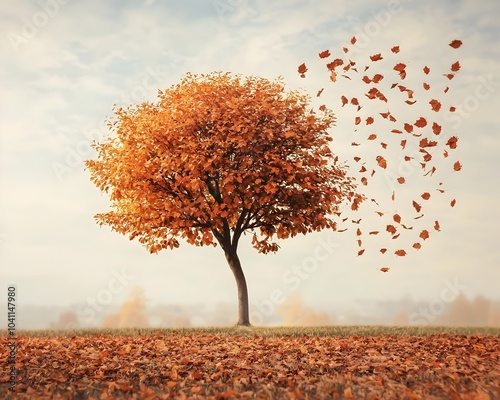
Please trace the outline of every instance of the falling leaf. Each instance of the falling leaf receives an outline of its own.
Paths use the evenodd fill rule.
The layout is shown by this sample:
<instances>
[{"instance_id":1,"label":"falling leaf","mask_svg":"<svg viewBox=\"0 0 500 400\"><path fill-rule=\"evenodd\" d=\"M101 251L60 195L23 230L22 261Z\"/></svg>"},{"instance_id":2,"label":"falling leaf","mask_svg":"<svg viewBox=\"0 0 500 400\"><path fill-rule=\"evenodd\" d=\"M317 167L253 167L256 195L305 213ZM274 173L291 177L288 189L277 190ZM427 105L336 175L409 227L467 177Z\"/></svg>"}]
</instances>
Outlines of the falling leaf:
<instances>
[{"instance_id":1,"label":"falling leaf","mask_svg":"<svg viewBox=\"0 0 500 400\"><path fill-rule=\"evenodd\" d=\"M417 242L418 243L415 243L411 246L417 250L421 249L421 244Z\"/></svg>"},{"instance_id":2,"label":"falling leaf","mask_svg":"<svg viewBox=\"0 0 500 400\"><path fill-rule=\"evenodd\" d=\"M358 256L361 256L365 251L365 249L362 249L358 251Z\"/></svg>"},{"instance_id":3,"label":"falling leaf","mask_svg":"<svg viewBox=\"0 0 500 400\"><path fill-rule=\"evenodd\" d=\"M399 53L400 49L400 46L395 46L391 48L391 51L394 53Z\"/></svg>"},{"instance_id":4,"label":"falling leaf","mask_svg":"<svg viewBox=\"0 0 500 400\"><path fill-rule=\"evenodd\" d=\"M379 52L378 54L377 54L370 56L371 61L375 62L383 59L383 58Z\"/></svg>"},{"instance_id":5,"label":"falling leaf","mask_svg":"<svg viewBox=\"0 0 500 400\"><path fill-rule=\"evenodd\" d=\"M430 104L433 111L438 112L441 108L441 103L437 100L435 99L433 99L429 101L429 105Z\"/></svg>"},{"instance_id":6,"label":"falling leaf","mask_svg":"<svg viewBox=\"0 0 500 400\"><path fill-rule=\"evenodd\" d=\"M457 147L458 137L454 136L453 136L449 138L446 144L448 146L452 149L455 149Z\"/></svg>"},{"instance_id":7,"label":"falling leaf","mask_svg":"<svg viewBox=\"0 0 500 400\"><path fill-rule=\"evenodd\" d=\"M320 97L320 96L324 90L324 88L321 89L317 92L316 97Z\"/></svg>"},{"instance_id":8,"label":"falling leaf","mask_svg":"<svg viewBox=\"0 0 500 400\"><path fill-rule=\"evenodd\" d=\"M372 117L367 117L366 120L366 125L368 125L373 124L374 120L374 118Z\"/></svg>"},{"instance_id":9,"label":"falling leaf","mask_svg":"<svg viewBox=\"0 0 500 400\"><path fill-rule=\"evenodd\" d=\"M387 167L387 162L385 158L381 156L377 156L376 159L376 160L378 164L381 168L386 169Z\"/></svg>"},{"instance_id":10,"label":"falling leaf","mask_svg":"<svg viewBox=\"0 0 500 400\"><path fill-rule=\"evenodd\" d=\"M395 253L398 256L405 256L407 254L405 250L401 249L400 250L396 250Z\"/></svg>"},{"instance_id":11,"label":"falling leaf","mask_svg":"<svg viewBox=\"0 0 500 400\"><path fill-rule=\"evenodd\" d=\"M331 55L329 50L325 50L321 52L320 51L319 56L321 59L329 57Z\"/></svg>"},{"instance_id":12,"label":"falling leaf","mask_svg":"<svg viewBox=\"0 0 500 400\"><path fill-rule=\"evenodd\" d=\"M423 68L423 72L427 75L429 74L430 70L430 68L426 66Z\"/></svg>"},{"instance_id":13,"label":"falling leaf","mask_svg":"<svg viewBox=\"0 0 500 400\"><path fill-rule=\"evenodd\" d=\"M442 129L441 125L437 124L439 123L433 122L432 129L432 130L435 135L439 135L441 133Z\"/></svg>"},{"instance_id":14,"label":"falling leaf","mask_svg":"<svg viewBox=\"0 0 500 400\"><path fill-rule=\"evenodd\" d=\"M456 39L454 40L448 45L455 49L459 48L462 44L462 41L460 40L456 40Z\"/></svg>"},{"instance_id":15,"label":"falling leaf","mask_svg":"<svg viewBox=\"0 0 500 400\"><path fill-rule=\"evenodd\" d=\"M430 193L426 192L421 195L421 197L425 200L429 200L431 196Z\"/></svg>"},{"instance_id":16,"label":"falling leaf","mask_svg":"<svg viewBox=\"0 0 500 400\"><path fill-rule=\"evenodd\" d=\"M306 73L308 69L305 64L304 62L303 64L301 64L298 68L298 72L302 78L305 78L305 71Z\"/></svg>"},{"instance_id":17,"label":"falling leaf","mask_svg":"<svg viewBox=\"0 0 500 400\"><path fill-rule=\"evenodd\" d=\"M383 255L387 250L386 248L381 248L380 251Z\"/></svg>"},{"instance_id":18,"label":"falling leaf","mask_svg":"<svg viewBox=\"0 0 500 400\"><path fill-rule=\"evenodd\" d=\"M383 267L379 269L381 270L379 271L386 272L387 272L391 269L387 267Z\"/></svg>"},{"instance_id":19,"label":"falling leaf","mask_svg":"<svg viewBox=\"0 0 500 400\"><path fill-rule=\"evenodd\" d=\"M357 40L355 36L353 36L350 41L350 42L353 46L355 44Z\"/></svg>"},{"instance_id":20,"label":"falling leaf","mask_svg":"<svg viewBox=\"0 0 500 400\"><path fill-rule=\"evenodd\" d=\"M460 162L458 161L456 162L455 162L453 167L454 171L460 171L462 168L462 166Z\"/></svg>"},{"instance_id":21,"label":"falling leaf","mask_svg":"<svg viewBox=\"0 0 500 400\"><path fill-rule=\"evenodd\" d=\"M416 202L417 201L412 201L412 204L415 209L417 213L419 213L421 209L421 205Z\"/></svg>"},{"instance_id":22,"label":"falling leaf","mask_svg":"<svg viewBox=\"0 0 500 400\"><path fill-rule=\"evenodd\" d=\"M395 214L393 215L393 219L396 223L400 223L401 221L401 216L399 214Z\"/></svg>"},{"instance_id":23,"label":"falling leaf","mask_svg":"<svg viewBox=\"0 0 500 400\"><path fill-rule=\"evenodd\" d=\"M427 121L424 117L420 117L414 124L416 127L421 128L425 127L427 125Z\"/></svg>"},{"instance_id":24,"label":"falling leaf","mask_svg":"<svg viewBox=\"0 0 500 400\"><path fill-rule=\"evenodd\" d=\"M342 107L348 103L348 100L346 96L342 95L341 98L342 103Z\"/></svg>"},{"instance_id":25,"label":"falling leaf","mask_svg":"<svg viewBox=\"0 0 500 400\"><path fill-rule=\"evenodd\" d=\"M404 123L404 128L406 132L411 133L413 132L413 125L408 123Z\"/></svg>"},{"instance_id":26,"label":"falling leaf","mask_svg":"<svg viewBox=\"0 0 500 400\"><path fill-rule=\"evenodd\" d=\"M427 83L425 82L422 84L424 89L427 91L430 89L430 85Z\"/></svg>"},{"instance_id":27,"label":"falling leaf","mask_svg":"<svg viewBox=\"0 0 500 400\"><path fill-rule=\"evenodd\" d=\"M437 231L440 231L440 225L438 221L436 220L434 225L434 229Z\"/></svg>"},{"instance_id":28,"label":"falling leaf","mask_svg":"<svg viewBox=\"0 0 500 400\"><path fill-rule=\"evenodd\" d=\"M454 63L453 63L451 67L451 71L456 72L460 70L460 66L461 67L459 62L458 61Z\"/></svg>"},{"instance_id":29,"label":"falling leaf","mask_svg":"<svg viewBox=\"0 0 500 400\"><path fill-rule=\"evenodd\" d=\"M337 73L335 71L331 71L330 78L330 79L332 82L336 82L337 77Z\"/></svg>"},{"instance_id":30,"label":"falling leaf","mask_svg":"<svg viewBox=\"0 0 500 400\"><path fill-rule=\"evenodd\" d=\"M397 178L397 180L399 184L403 184L405 183L405 179L404 177L401 177Z\"/></svg>"},{"instance_id":31,"label":"falling leaf","mask_svg":"<svg viewBox=\"0 0 500 400\"><path fill-rule=\"evenodd\" d=\"M428 239L429 237L429 232L426 230L422 230L420 234L419 235L420 238L424 240Z\"/></svg>"},{"instance_id":32,"label":"falling leaf","mask_svg":"<svg viewBox=\"0 0 500 400\"><path fill-rule=\"evenodd\" d=\"M367 139L368 140L375 140L377 137L377 135L375 134L370 134Z\"/></svg>"}]
</instances>

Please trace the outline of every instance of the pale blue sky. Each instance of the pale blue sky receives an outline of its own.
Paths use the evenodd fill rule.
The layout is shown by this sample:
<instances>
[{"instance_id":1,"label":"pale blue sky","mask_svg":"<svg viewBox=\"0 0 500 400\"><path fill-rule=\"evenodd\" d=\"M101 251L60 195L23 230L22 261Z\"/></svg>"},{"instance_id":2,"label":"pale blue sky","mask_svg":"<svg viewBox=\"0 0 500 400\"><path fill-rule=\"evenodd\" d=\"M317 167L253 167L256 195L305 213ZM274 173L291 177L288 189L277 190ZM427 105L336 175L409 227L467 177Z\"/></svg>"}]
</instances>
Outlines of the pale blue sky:
<instances>
[{"instance_id":1,"label":"pale blue sky","mask_svg":"<svg viewBox=\"0 0 500 400\"><path fill-rule=\"evenodd\" d=\"M154 99L157 91L175 83L187 72L201 73L219 70L270 77L283 76L290 88L301 88L313 95L325 85L324 100L339 116L333 148L343 160L352 160L352 115L338 103L339 95L356 87L346 81L330 87L317 53L328 48L340 55L341 47L355 34L360 42L350 53L361 60L381 51L389 57L392 45L401 45L400 60L416 70L427 64L440 68L459 59L463 69L451 83L448 100L460 107L461 113L444 119L443 128L461 138L452 158L464 164L461 173L447 173L443 162L441 178L448 190L442 199L426 203L427 224L439 219L442 231L433 234L420 251L412 251L404 258L377 255L378 243L365 236L367 253L359 258L353 235L327 232L285 241L277 255L258 255L244 237L240 253L253 305L269 298L275 289L287 296L299 292L308 304L323 310L363 300L393 300L408 296L417 299L437 298L450 280L460 282L462 293L500 299L499 198L500 140L498 119L500 75L499 4L496 0L468 1L299 1L231 0L67 2L52 0L14 2L5 1L0 12L1 39L0 180L0 277L2 284L16 283L23 304L80 304L108 287L114 271L128 271L131 285L143 286L150 303L178 303L236 301L235 283L220 249L186 246L152 256L135 242L94 224L92 216L107 209L107 201L90 182L81 160L91 156L89 141L106 136L104 121L115 103L121 105ZM312 261L321 242L333 241L332 252L316 261L318 267L296 286L290 279L295 267ZM428 189L428 182L411 173L401 196L408 199ZM369 194L385 199L392 189L383 175L367 188ZM306 79L299 78L296 67L304 61L311 68ZM447 44L458 37L465 45L454 51ZM388 203L387 211L404 213L404 207ZM127 291L116 293L111 301L121 303ZM414 240L401 238L401 247L409 249ZM449 207L450 198L458 199L454 210ZM390 273L380 273L381 266L390 266ZM389 172L397 174L397 167L389 167Z\"/></svg>"}]
</instances>

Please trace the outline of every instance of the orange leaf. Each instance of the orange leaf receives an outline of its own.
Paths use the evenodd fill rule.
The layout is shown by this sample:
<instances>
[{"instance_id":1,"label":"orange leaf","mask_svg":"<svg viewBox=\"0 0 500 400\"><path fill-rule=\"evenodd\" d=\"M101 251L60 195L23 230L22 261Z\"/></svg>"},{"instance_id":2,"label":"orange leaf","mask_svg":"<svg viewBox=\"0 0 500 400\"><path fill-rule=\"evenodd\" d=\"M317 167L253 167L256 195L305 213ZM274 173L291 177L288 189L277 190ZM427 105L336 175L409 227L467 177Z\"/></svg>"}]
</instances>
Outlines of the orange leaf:
<instances>
[{"instance_id":1,"label":"orange leaf","mask_svg":"<svg viewBox=\"0 0 500 400\"><path fill-rule=\"evenodd\" d=\"M372 117L367 117L366 120L366 125L368 125L373 124L374 120L374 118Z\"/></svg>"},{"instance_id":2,"label":"orange leaf","mask_svg":"<svg viewBox=\"0 0 500 400\"><path fill-rule=\"evenodd\" d=\"M430 85L429 84L424 82L423 84L423 88L426 90L429 90L430 89Z\"/></svg>"},{"instance_id":3,"label":"orange leaf","mask_svg":"<svg viewBox=\"0 0 500 400\"><path fill-rule=\"evenodd\" d=\"M462 166L458 160L457 162L455 162L453 167L455 171L460 171L462 167Z\"/></svg>"},{"instance_id":4,"label":"orange leaf","mask_svg":"<svg viewBox=\"0 0 500 400\"><path fill-rule=\"evenodd\" d=\"M392 234L393 235L397 233L397 230L395 226L389 224L389 225L386 226L386 231Z\"/></svg>"},{"instance_id":5,"label":"orange leaf","mask_svg":"<svg viewBox=\"0 0 500 400\"><path fill-rule=\"evenodd\" d=\"M446 144L447 145L452 149L455 149L457 147L457 143L458 139L456 136L453 136L449 138Z\"/></svg>"},{"instance_id":6,"label":"orange leaf","mask_svg":"<svg viewBox=\"0 0 500 400\"><path fill-rule=\"evenodd\" d=\"M320 96L324 90L324 88L321 89L317 92L316 97L320 97Z\"/></svg>"},{"instance_id":7,"label":"orange leaf","mask_svg":"<svg viewBox=\"0 0 500 400\"><path fill-rule=\"evenodd\" d=\"M434 229L437 231L440 231L440 225L438 221L436 220L434 225Z\"/></svg>"},{"instance_id":8,"label":"orange leaf","mask_svg":"<svg viewBox=\"0 0 500 400\"><path fill-rule=\"evenodd\" d=\"M301 64L298 68L298 72L300 75L300 76L304 78L305 76L305 71L306 73L308 69L307 68L304 62L303 64Z\"/></svg>"},{"instance_id":9,"label":"orange leaf","mask_svg":"<svg viewBox=\"0 0 500 400\"><path fill-rule=\"evenodd\" d=\"M430 68L426 66L423 68L423 71L426 75L429 74L430 70Z\"/></svg>"},{"instance_id":10,"label":"orange leaf","mask_svg":"<svg viewBox=\"0 0 500 400\"><path fill-rule=\"evenodd\" d=\"M460 40L454 40L448 45L455 49L459 48L462 44L462 41Z\"/></svg>"},{"instance_id":11,"label":"orange leaf","mask_svg":"<svg viewBox=\"0 0 500 400\"><path fill-rule=\"evenodd\" d=\"M359 125L361 121L361 117L357 116L356 118L355 116L355 125Z\"/></svg>"},{"instance_id":12,"label":"orange leaf","mask_svg":"<svg viewBox=\"0 0 500 400\"><path fill-rule=\"evenodd\" d=\"M383 255L387 250L386 248L381 248L380 251Z\"/></svg>"},{"instance_id":13,"label":"orange leaf","mask_svg":"<svg viewBox=\"0 0 500 400\"><path fill-rule=\"evenodd\" d=\"M433 111L438 112L441 108L441 103L437 100L435 99L433 99L429 101L429 105L430 104Z\"/></svg>"},{"instance_id":14,"label":"orange leaf","mask_svg":"<svg viewBox=\"0 0 500 400\"><path fill-rule=\"evenodd\" d=\"M400 50L399 46L395 46L391 48L391 51L394 53L398 53Z\"/></svg>"},{"instance_id":15,"label":"orange leaf","mask_svg":"<svg viewBox=\"0 0 500 400\"><path fill-rule=\"evenodd\" d=\"M421 195L421 196L424 200L428 200L431 196L430 193L426 192Z\"/></svg>"},{"instance_id":16,"label":"orange leaf","mask_svg":"<svg viewBox=\"0 0 500 400\"><path fill-rule=\"evenodd\" d=\"M396 223L400 223L401 221L401 216L399 214L395 214L393 215L393 219Z\"/></svg>"},{"instance_id":17,"label":"orange leaf","mask_svg":"<svg viewBox=\"0 0 500 400\"><path fill-rule=\"evenodd\" d=\"M381 168L386 169L387 167L387 161L382 156L378 156L377 155L376 160L378 164Z\"/></svg>"},{"instance_id":18,"label":"orange leaf","mask_svg":"<svg viewBox=\"0 0 500 400\"><path fill-rule=\"evenodd\" d=\"M422 230L420 234L419 235L420 238L424 240L428 239L429 237L429 232L426 230Z\"/></svg>"},{"instance_id":19,"label":"orange leaf","mask_svg":"<svg viewBox=\"0 0 500 400\"><path fill-rule=\"evenodd\" d=\"M413 132L413 125L408 123L404 123L404 128L406 132L411 133Z\"/></svg>"},{"instance_id":20,"label":"orange leaf","mask_svg":"<svg viewBox=\"0 0 500 400\"><path fill-rule=\"evenodd\" d=\"M451 71L456 72L460 70L460 66L461 67L459 62L458 61L454 63L451 66Z\"/></svg>"},{"instance_id":21,"label":"orange leaf","mask_svg":"<svg viewBox=\"0 0 500 400\"><path fill-rule=\"evenodd\" d=\"M420 117L414 124L417 127L422 128L426 126L427 125L427 121L424 117Z\"/></svg>"},{"instance_id":22,"label":"orange leaf","mask_svg":"<svg viewBox=\"0 0 500 400\"><path fill-rule=\"evenodd\" d=\"M375 62L376 61L382 60L383 58L379 52L378 54L377 54L370 56L371 61Z\"/></svg>"},{"instance_id":23,"label":"orange leaf","mask_svg":"<svg viewBox=\"0 0 500 400\"><path fill-rule=\"evenodd\" d=\"M375 140L377 137L377 135L375 134L370 134L367 139L368 140Z\"/></svg>"},{"instance_id":24,"label":"orange leaf","mask_svg":"<svg viewBox=\"0 0 500 400\"><path fill-rule=\"evenodd\" d=\"M416 202L417 201L412 201L412 204L415 209L417 213L420 212L421 208L421 205Z\"/></svg>"},{"instance_id":25,"label":"orange leaf","mask_svg":"<svg viewBox=\"0 0 500 400\"><path fill-rule=\"evenodd\" d=\"M353 36L350 41L350 43L354 45L355 44L357 40L355 36Z\"/></svg>"},{"instance_id":26,"label":"orange leaf","mask_svg":"<svg viewBox=\"0 0 500 400\"><path fill-rule=\"evenodd\" d=\"M400 250L396 250L395 253L398 256L405 256L407 254L405 250L401 249Z\"/></svg>"},{"instance_id":27,"label":"orange leaf","mask_svg":"<svg viewBox=\"0 0 500 400\"><path fill-rule=\"evenodd\" d=\"M432 129L432 130L435 135L439 135L441 133L442 129L441 125L437 124L439 123L433 122Z\"/></svg>"},{"instance_id":28,"label":"orange leaf","mask_svg":"<svg viewBox=\"0 0 500 400\"><path fill-rule=\"evenodd\" d=\"M405 183L405 179L404 177L401 177L397 178L397 180L399 184L403 184Z\"/></svg>"},{"instance_id":29,"label":"orange leaf","mask_svg":"<svg viewBox=\"0 0 500 400\"><path fill-rule=\"evenodd\" d=\"M417 242L418 243L414 243L412 247L418 250L421 248L421 244Z\"/></svg>"},{"instance_id":30,"label":"orange leaf","mask_svg":"<svg viewBox=\"0 0 500 400\"><path fill-rule=\"evenodd\" d=\"M342 103L342 107L348 103L348 100L346 96L342 95L341 98Z\"/></svg>"},{"instance_id":31,"label":"orange leaf","mask_svg":"<svg viewBox=\"0 0 500 400\"><path fill-rule=\"evenodd\" d=\"M450 206L453 207L455 206L456 202L456 200L454 199L450 202Z\"/></svg>"},{"instance_id":32,"label":"orange leaf","mask_svg":"<svg viewBox=\"0 0 500 400\"><path fill-rule=\"evenodd\" d=\"M380 267L380 271L384 272L388 272L390 268L386 267L382 267L381 269Z\"/></svg>"},{"instance_id":33,"label":"orange leaf","mask_svg":"<svg viewBox=\"0 0 500 400\"><path fill-rule=\"evenodd\" d=\"M362 249L358 251L358 256L361 256L365 251L365 249Z\"/></svg>"},{"instance_id":34,"label":"orange leaf","mask_svg":"<svg viewBox=\"0 0 500 400\"><path fill-rule=\"evenodd\" d=\"M329 50L325 50L321 52L320 51L319 56L321 58L326 58L330 56L331 54Z\"/></svg>"},{"instance_id":35,"label":"orange leaf","mask_svg":"<svg viewBox=\"0 0 500 400\"><path fill-rule=\"evenodd\" d=\"M402 140L401 140L400 144L403 150L405 149L407 141L408 140L404 139Z\"/></svg>"}]
</instances>

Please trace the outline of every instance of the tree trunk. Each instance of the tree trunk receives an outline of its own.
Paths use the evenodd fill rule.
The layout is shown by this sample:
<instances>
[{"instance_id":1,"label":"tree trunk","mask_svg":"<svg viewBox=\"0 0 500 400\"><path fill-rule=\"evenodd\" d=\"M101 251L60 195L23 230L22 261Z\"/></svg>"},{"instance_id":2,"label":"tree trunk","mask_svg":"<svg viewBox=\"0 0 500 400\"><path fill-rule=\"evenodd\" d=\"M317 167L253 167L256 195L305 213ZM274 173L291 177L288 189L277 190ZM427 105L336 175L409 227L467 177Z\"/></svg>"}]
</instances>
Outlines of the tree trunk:
<instances>
[{"instance_id":1,"label":"tree trunk","mask_svg":"<svg viewBox=\"0 0 500 400\"><path fill-rule=\"evenodd\" d=\"M236 281L238 293L238 321L237 325L244 326L250 326L249 313L249 306L248 293L245 276L244 275L239 258L235 251L226 251L225 256Z\"/></svg>"}]
</instances>

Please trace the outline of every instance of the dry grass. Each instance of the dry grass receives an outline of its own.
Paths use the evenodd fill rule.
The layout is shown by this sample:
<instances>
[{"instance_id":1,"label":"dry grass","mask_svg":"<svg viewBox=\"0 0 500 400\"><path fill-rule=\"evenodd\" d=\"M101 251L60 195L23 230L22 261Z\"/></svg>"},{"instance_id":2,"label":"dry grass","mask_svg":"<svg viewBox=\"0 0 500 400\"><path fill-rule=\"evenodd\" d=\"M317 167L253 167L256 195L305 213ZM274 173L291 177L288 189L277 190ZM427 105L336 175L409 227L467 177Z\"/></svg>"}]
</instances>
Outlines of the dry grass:
<instances>
[{"instance_id":1,"label":"dry grass","mask_svg":"<svg viewBox=\"0 0 500 400\"><path fill-rule=\"evenodd\" d=\"M195 335L199 333L232 336L292 337L303 337L307 336L322 337L351 336L375 336L384 335L407 336L424 336L443 333L462 335L489 335L500 336L500 328L488 327L460 327L438 326L331 326L309 327L244 327L235 326L227 327L181 328L177 329L161 328L134 328L112 329L87 329L65 330L16 330L16 336L35 337L78 336L107 335L118 336L152 335L159 333L170 335L178 334L185 335ZM7 336L7 330L0 330L0 337Z\"/></svg>"}]
</instances>

